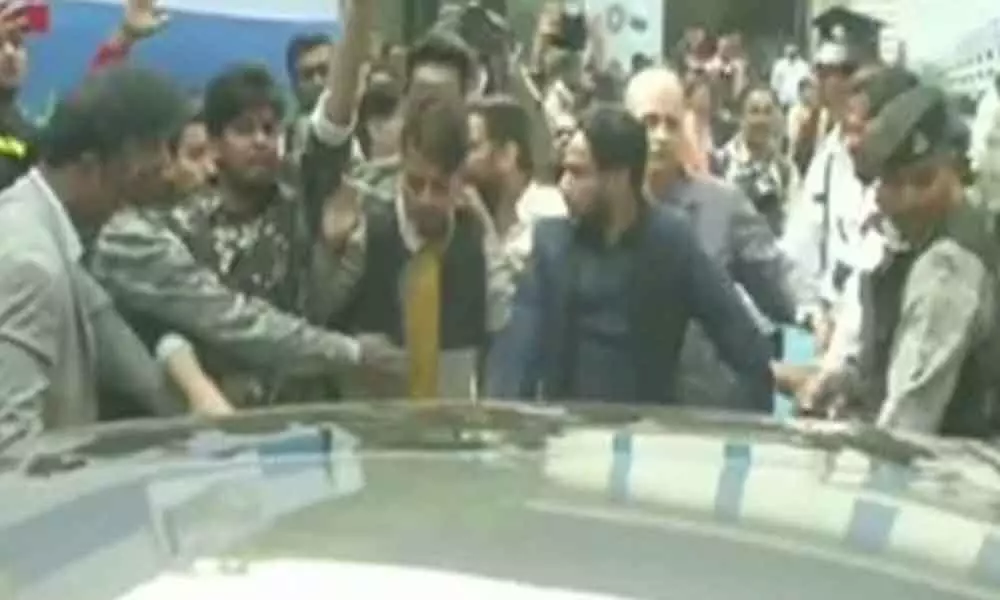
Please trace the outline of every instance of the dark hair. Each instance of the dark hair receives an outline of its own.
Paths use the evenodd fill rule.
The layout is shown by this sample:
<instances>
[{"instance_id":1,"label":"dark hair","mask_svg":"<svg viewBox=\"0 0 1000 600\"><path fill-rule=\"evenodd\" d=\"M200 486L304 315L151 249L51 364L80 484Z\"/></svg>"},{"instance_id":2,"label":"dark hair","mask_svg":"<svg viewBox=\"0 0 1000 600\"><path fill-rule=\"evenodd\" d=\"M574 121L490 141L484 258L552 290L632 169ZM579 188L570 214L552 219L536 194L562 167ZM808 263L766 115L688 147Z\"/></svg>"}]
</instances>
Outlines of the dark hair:
<instances>
[{"instance_id":1,"label":"dark hair","mask_svg":"<svg viewBox=\"0 0 1000 600\"><path fill-rule=\"evenodd\" d=\"M630 62L631 71L632 75L638 73L654 65L654 62L651 58L640 52L632 54Z\"/></svg>"},{"instance_id":2,"label":"dark hair","mask_svg":"<svg viewBox=\"0 0 1000 600\"><path fill-rule=\"evenodd\" d=\"M737 105L741 110L745 110L745 105L750 96L757 92L765 92L777 106L779 104L776 92L767 84L761 81L755 81L744 88L739 95L737 99Z\"/></svg>"},{"instance_id":3,"label":"dark hair","mask_svg":"<svg viewBox=\"0 0 1000 600\"><path fill-rule=\"evenodd\" d=\"M919 78L911 72L901 67L872 67L872 68L860 71L852 83L852 93L863 94L867 97L869 118L874 117L892 100L904 92L915 87L919 84Z\"/></svg>"},{"instance_id":4,"label":"dark hair","mask_svg":"<svg viewBox=\"0 0 1000 600\"><path fill-rule=\"evenodd\" d=\"M610 170L627 169L634 189L641 190L644 183L648 146L646 130L642 123L620 106L608 104L598 104L584 113L579 128L588 141L591 153L599 170L605 171Z\"/></svg>"},{"instance_id":5,"label":"dark hair","mask_svg":"<svg viewBox=\"0 0 1000 600\"><path fill-rule=\"evenodd\" d=\"M391 68L379 65L374 67L368 74L365 84L365 89L359 104L359 121L363 121L367 118L384 118L390 116L396 111L402 94L401 87Z\"/></svg>"},{"instance_id":6,"label":"dark hair","mask_svg":"<svg viewBox=\"0 0 1000 600\"><path fill-rule=\"evenodd\" d=\"M622 87L614 76L606 71L599 71L592 74L593 88L592 97L594 101L597 101L610 103L621 102L623 91Z\"/></svg>"},{"instance_id":7,"label":"dark hair","mask_svg":"<svg viewBox=\"0 0 1000 600\"><path fill-rule=\"evenodd\" d=\"M588 35L588 27L585 15L581 14L569 14L564 10L560 16L558 31L551 41L553 45L575 52L582 52L586 47Z\"/></svg>"},{"instance_id":8,"label":"dark hair","mask_svg":"<svg viewBox=\"0 0 1000 600\"><path fill-rule=\"evenodd\" d=\"M475 68L472 51L466 43L455 34L442 30L432 30L413 46L407 54L406 63L406 84L409 88L415 70L421 66L430 65L441 65L454 70L458 77L463 93L467 93L473 82L473 75Z\"/></svg>"},{"instance_id":9,"label":"dark hair","mask_svg":"<svg viewBox=\"0 0 1000 600\"><path fill-rule=\"evenodd\" d=\"M59 101L40 136L41 159L55 168L75 161L87 154L93 154L103 159L119 155L134 143L169 141L187 119L187 100L183 92L172 81L149 69L130 66L111 67L90 77L73 93Z\"/></svg>"},{"instance_id":10,"label":"dark hair","mask_svg":"<svg viewBox=\"0 0 1000 600\"><path fill-rule=\"evenodd\" d=\"M280 118L284 112L284 98L280 87L264 66L252 64L231 66L214 77L206 87L204 98L204 119L209 135L220 136L228 125L249 110L264 107L272 108Z\"/></svg>"},{"instance_id":11,"label":"dark hair","mask_svg":"<svg viewBox=\"0 0 1000 600\"><path fill-rule=\"evenodd\" d=\"M464 163L469 146L468 115L466 107L460 100L440 94L422 94L408 101L405 110L400 138L402 149L412 148L444 171L450 174L457 172Z\"/></svg>"},{"instance_id":12,"label":"dark hair","mask_svg":"<svg viewBox=\"0 0 1000 600\"><path fill-rule=\"evenodd\" d=\"M513 143L517 148L517 163L519 168L526 173L531 173L534 169L534 160L531 143L531 120L527 111L521 104L511 97L498 95L485 98L474 103L470 107L470 113L481 117L485 125L487 136L492 143L500 145L509 143Z\"/></svg>"},{"instance_id":13,"label":"dark hair","mask_svg":"<svg viewBox=\"0 0 1000 600\"><path fill-rule=\"evenodd\" d=\"M330 37L324 34L318 33L308 33L304 34L299 34L291 38L286 47L286 64L287 74L291 82L295 83L297 79L297 63L302 56L315 48L332 44Z\"/></svg>"}]
</instances>

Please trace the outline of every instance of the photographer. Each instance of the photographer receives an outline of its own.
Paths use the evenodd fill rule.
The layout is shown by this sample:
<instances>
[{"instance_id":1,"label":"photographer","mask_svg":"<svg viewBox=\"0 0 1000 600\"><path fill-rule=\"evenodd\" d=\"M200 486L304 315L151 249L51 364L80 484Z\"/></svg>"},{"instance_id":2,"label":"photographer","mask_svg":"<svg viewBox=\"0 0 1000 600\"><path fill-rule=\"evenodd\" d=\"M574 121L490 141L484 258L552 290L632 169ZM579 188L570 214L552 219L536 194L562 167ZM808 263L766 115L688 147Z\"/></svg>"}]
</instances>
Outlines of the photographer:
<instances>
[{"instance_id":1,"label":"photographer","mask_svg":"<svg viewBox=\"0 0 1000 600\"><path fill-rule=\"evenodd\" d=\"M740 120L739 129L735 136L713 156L713 173L735 185L751 199L759 212L764 216L776 236L780 236L783 229L786 203L791 189L794 170L780 150L777 126L780 118L780 111L775 93L764 84L755 84L746 89L739 100Z\"/></svg>"}]
</instances>

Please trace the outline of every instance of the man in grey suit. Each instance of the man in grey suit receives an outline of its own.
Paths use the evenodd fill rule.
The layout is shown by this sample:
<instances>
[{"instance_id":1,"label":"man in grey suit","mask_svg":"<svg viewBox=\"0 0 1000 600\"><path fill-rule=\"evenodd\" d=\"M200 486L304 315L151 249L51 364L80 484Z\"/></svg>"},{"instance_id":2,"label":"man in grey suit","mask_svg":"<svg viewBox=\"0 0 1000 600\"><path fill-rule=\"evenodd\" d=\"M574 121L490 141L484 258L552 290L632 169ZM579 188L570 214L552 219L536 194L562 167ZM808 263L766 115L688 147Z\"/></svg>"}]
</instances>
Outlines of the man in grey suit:
<instances>
[{"instance_id":1,"label":"man in grey suit","mask_svg":"<svg viewBox=\"0 0 1000 600\"><path fill-rule=\"evenodd\" d=\"M753 312L781 325L805 324L818 310L818 293L806 274L796 269L795 263L782 253L764 218L739 190L710 176L687 172L682 122L686 108L682 83L677 74L665 68L650 68L632 77L625 95L625 105L632 114L646 125L649 144L646 184L648 192L655 198L679 210L693 227L703 248L731 277ZM741 381L721 363L703 332L695 327L686 339L681 361L681 398L685 404L703 407L738 409L752 408L753 404L742 390L752 385Z\"/></svg>"},{"instance_id":2,"label":"man in grey suit","mask_svg":"<svg viewBox=\"0 0 1000 600\"><path fill-rule=\"evenodd\" d=\"M87 424L98 419L98 373L102 363L92 316L100 310L101 294L79 264L83 253L81 233L96 231L123 203L154 201L167 192L168 142L185 118L186 98L172 83L147 70L132 68L111 69L91 78L58 104L43 135L40 164L0 194L0 444L44 429Z\"/></svg>"}]
</instances>

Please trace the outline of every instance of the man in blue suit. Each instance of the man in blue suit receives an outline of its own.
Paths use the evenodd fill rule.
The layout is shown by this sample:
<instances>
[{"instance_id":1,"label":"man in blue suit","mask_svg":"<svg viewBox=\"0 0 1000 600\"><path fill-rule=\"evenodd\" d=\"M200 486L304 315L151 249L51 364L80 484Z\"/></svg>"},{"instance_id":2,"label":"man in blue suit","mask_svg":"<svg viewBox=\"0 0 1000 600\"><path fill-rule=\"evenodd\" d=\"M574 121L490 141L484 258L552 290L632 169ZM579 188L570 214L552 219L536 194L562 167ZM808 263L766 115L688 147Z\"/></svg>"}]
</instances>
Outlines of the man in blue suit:
<instances>
[{"instance_id":1,"label":"man in blue suit","mask_svg":"<svg viewBox=\"0 0 1000 600\"><path fill-rule=\"evenodd\" d=\"M726 362L747 382L740 407L767 412L771 410L773 382L769 367L770 348L725 273L707 256L683 216L670 207L650 202L643 192L648 139L643 124L619 107L598 107L584 118L565 150L559 184L565 196L571 217L541 221L536 230L532 262L519 286L509 324L497 337L487 363L486 392L494 397L668 404L673 403L679 350L692 317L701 324Z\"/></svg>"}]
</instances>

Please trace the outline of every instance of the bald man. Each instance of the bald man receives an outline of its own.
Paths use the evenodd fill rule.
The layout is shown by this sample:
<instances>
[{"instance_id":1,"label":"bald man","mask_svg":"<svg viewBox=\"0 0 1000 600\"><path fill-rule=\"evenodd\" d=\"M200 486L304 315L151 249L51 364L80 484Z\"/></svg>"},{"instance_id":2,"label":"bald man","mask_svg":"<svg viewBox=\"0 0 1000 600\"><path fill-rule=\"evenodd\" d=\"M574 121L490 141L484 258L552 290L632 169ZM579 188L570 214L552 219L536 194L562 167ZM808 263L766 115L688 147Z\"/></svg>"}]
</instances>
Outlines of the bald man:
<instances>
[{"instance_id":1,"label":"bald man","mask_svg":"<svg viewBox=\"0 0 1000 600\"><path fill-rule=\"evenodd\" d=\"M665 68L657 67L642 71L631 79L625 93L626 109L646 125L648 140L646 191L654 199L677 208L687 217L704 248L715 261L726 270L759 312L775 323L806 325L818 307L818 294L808 278L780 250L763 216L758 213L750 200L734 187L712 177L689 175L686 168L685 154L690 148L682 133L683 116L686 109L682 82L677 74ZM682 361L684 375L681 395L684 403L714 407L741 407L740 384L715 356L703 333L696 330L687 340Z\"/></svg>"}]
</instances>

